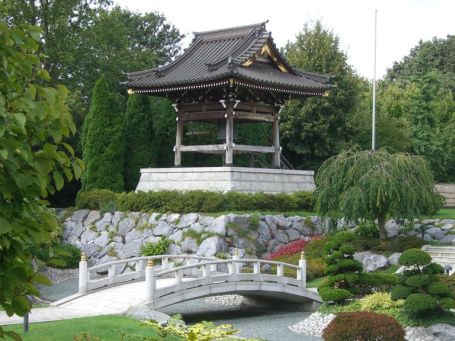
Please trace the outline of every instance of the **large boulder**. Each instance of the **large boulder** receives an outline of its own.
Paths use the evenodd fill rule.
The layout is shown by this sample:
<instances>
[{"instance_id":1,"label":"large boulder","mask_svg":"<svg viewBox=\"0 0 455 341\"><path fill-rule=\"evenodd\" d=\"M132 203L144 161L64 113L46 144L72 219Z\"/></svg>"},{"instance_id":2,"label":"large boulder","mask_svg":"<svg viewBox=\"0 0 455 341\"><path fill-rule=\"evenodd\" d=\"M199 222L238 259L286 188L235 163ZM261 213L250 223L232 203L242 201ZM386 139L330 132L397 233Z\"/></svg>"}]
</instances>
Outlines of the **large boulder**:
<instances>
[{"instance_id":1,"label":"large boulder","mask_svg":"<svg viewBox=\"0 0 455 341\"><path fill-rule=\"evenodd\" d=\"M197 252L198 248L198 246L196 240L190 237L186 237L181 244L181 248L182 252L187 253L193 253Z\"/></svg>"},{"instance_id":2,"label":"large boulder","mask_svg":"<svg viewBox=\"0 0 455 341\"><path fill-rule=\"evenodd\" d=\"M287 231L288 237L289 237L289 241L292 241L300 239L300 233L297 231L293 229L291 229Z\"/></svg>"},{"instance_id":3,"label":"large boulder","mask_svg":"<svg viewBox=\"0 0 455 341\"><path fill-rule=\"evenodd\" d=\"M130 242L131 240L140 239L141 239L141 233L136 229L132 229L131 231L126 234L125 239L126 242Z\"/></svg>"},{"instance_id":4,"label":"large boulder","mask_svg":"<svg viewBox=\"0 0 455 341\"><path fill-rule=\"evenodd\" d=\"M356 253L354 255L354 259L358 260L363 266L363 271L367 272L371 272L376 270L382 268L386 267L388 265L388 261L386 257L378 254L375 254L369 251L364 251L366 252L362 252Z\"/></svg>"},{"instance_id":5,"label":"large boulder","mask_svg":"<svg viewBox=\"0 0 455 341\"><path fill-rule=\"evenodd\" d=\"M112 224L115 226L117 226L121 220L125 217L125 213L124 212L116 211L113 216L112 219Z\"/></svg>"},{"instance_id":6,"label":"large boulder","mask_svg":"<svg viewBox=\"0 0 455 341\"><path fill-rule=\"evenodd\" d=\"M398 260L401 255L401 253L397 252L395 253L394 253L388 257L388 261L390 265L398 265Z\"/></svg>"},{"instance_id":7,"label":"large boulder","mask_svg":"<svg viewBox=\"0 0 455 341\"><path fill-rule=\"evenodd\" d=\"M94 244L100 247L104 247L110 242L109 240L108 233L105 231L104 231L94 240Z\"/></svg>"},{"instance_id":8,"label":"large boulder","mask_svg":"<svg viewBox=\"0 0 455 341\"><path fill-rule=\"evenodd\" d=\"M84 244L94 240L97 236L97 233L91 230L85 230L81 235L81 243Z\"/></svg>"},{"instance_id":9,"label":"large boulder","mask_svg":"<svg viewBox=\"0 0 455 341\"><path fill-rule=\"evenodd\" d=\"M289 241L289 239L285 232L281 230L279 230L276 235L275 238L278 242L285 244L287 244Z\"/></svg>"},{"instance_id":10,"label":"large boulder","mask_svg":"<svg viewBox=\"0 0 455 341\"><path fill-rule=\"evenodd\" d=\"M398 236L401 226L394 220L390 220L386 222L385 227L387 237L390 238L397 236Z\"/></svg>"},{"instance_id":11,"label":"large boulder","mask_svg":"<svg viewBox=\"0 0 455 341\"><path fill-rule=\"evenodd\" d=\"M194 213L189 213L191 214L185 214L181 216L179 221L177 225L175 226L178 228L183 228L188 226L194 223L199 219L199 215Z\"/></svg>"},{"instance_id":12,"label":"large boulder","mask_svg":"<svg viewBox=\"0 0 455 341\"><path fill-rule=\"evenodd\" d=\"M261 221L260 220L258 229L259 237L265 240L270 240L271 238L271 234L270 230L268 226L265 222Z\"/></svg>"},{"instance_id":13,"label":"large boulder","mask_svg":"<svg viewBox=\"0 0 455 341\"><path fill-rule=\"evenodd\" d=\"M90 211L90 212L87 216L84 222L84 226L89 226L93 224L101 218L100 213L99 211Z\"/></svg>"},{"instance_id":14,"label":"large boulder","mask_svg":"<svg viewBox=\"0 0 455 341\"><path fill-rule=\"evenodd\" d=\"M82 223L86 217L89 213L90 211L86 209L82 209L84 210L79 210L74 212L71 217L72 220L79 223Z\"/></svg>"},{"instance_id":15,"label":"large boulder","mask_svg":"<svg viewBox=\"0 0 455 341\"><path fill-rule=\"evenodd\" d=\"M112 222L112 214L109 212L108 212L104 214L102 218L95 223L95 224L97 231L102 231L107 230L110 225Z\"/></svg>"},{"instance_id":16,"label":"large boulder","mask_svg":"<svg viewBox=\"0 0 455 341\"><path fill-rule=\"evenodd\" d=\"M432 325L426 329L431 332L431 333L442 341L451 341L455 340L455 326L454 326L447 324L439 323L437 324Z\"/></svg>"},{"instance_id":17,"label":"large boulder","mask_svg":"<svg viewBox=\"0 0 455 341\"><path fill-rule=\"evenodd\" d=\"M219 235L224 236L226 235L226 225L228 221L228 217L224 215L220 216L213 220L213 221L210 225L205 228L205 231Z\"/></svg>"},{"instance_id":18,"label":"large boulder","mask_svg":"<svg viewBox=\"0 0 455 341\"><path fill-rule=\"evenodd\" d=\"M226 241L225 243L224 239L218 236L213 236L204 240L199 247L197 251L197 254L201 256L210 257L215 256L217 253L222 252L226 252L227 248Z\"/></svg>"},{"instance_id":19,"label":"large boulder","mask_svg":"<svg viewBox=\"0 0 455 341\"><path fill-rule=\"evenodd\" d=\"M430 235L433 239L438 240L443 239L446 234L446 232L437 227L432 227L428 229L425 232Z\"/></svg>"},{"instance_id":20,"label":"large boulder","mask_svg":"<svg viewBox=\"0 0 455 341\"><path fill-rule=\"evenodd\" d=\"M172 230L167 221L161 220L158 224L153 230L153 234L156 236L168 236L171 234Z\"/></svg>"},{"instance_id":21,"label":"large boulder","mask_svg":"<svg viewBox=\"0 0 455 341\"><path fill-rule=\"evenodd\" d=\"M124 259L127 258L136 257L140 255L140 249L142 245L142 241L138 239L125 243L120 253L120 258Z\"/></svg>"},{"instance_id":22,"label":"large boulder","mask_svg":"<svg viewBox=\"0 0 455 341\"><path fill-rule=\"evenodd\" d=\"M127 217L119 222L117 234L120 235L124 236L134 228L135 224L135 220L131 218Z\"/></svg>"}]
</instances>

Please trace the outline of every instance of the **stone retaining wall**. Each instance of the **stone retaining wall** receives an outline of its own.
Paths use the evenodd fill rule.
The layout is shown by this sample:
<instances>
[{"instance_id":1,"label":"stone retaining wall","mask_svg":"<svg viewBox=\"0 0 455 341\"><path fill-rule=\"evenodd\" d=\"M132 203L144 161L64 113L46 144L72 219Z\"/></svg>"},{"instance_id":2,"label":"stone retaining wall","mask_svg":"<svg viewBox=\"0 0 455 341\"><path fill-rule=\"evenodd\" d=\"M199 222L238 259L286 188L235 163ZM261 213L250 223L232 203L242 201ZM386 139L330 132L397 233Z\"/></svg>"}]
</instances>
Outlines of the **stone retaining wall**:
<instances>
[{"instance_id":1,"label":"stone retaining wall","mask_svg":"<svg viewBox=\"0 0 455 341\"><path fill-rule=\"evenodd\" d=\"M292 241L322 234L328 230L328 224L316 216L304 217L285 217L281 215L236 215L232 214L215 217L192 213L188 214L168 214L133 212L102 213L98 211L78 210L64 220L64 239L80 248L88 257L91 265L132 257L139 256L141 246L148 241L155 242L165 236L172 240L168 250L169 254L195 254L203 256L227 256L235 245L239 248L242 256L256 257L271 253ZM416 223L414 229L407 228L393 221L386 222L387 236L407 235L422 236L427 240L437 240L450 243L455 239L455 220L426 220ZM344 221L337 221L338 227L345 226Z\"/></svg>"}]
</instances>

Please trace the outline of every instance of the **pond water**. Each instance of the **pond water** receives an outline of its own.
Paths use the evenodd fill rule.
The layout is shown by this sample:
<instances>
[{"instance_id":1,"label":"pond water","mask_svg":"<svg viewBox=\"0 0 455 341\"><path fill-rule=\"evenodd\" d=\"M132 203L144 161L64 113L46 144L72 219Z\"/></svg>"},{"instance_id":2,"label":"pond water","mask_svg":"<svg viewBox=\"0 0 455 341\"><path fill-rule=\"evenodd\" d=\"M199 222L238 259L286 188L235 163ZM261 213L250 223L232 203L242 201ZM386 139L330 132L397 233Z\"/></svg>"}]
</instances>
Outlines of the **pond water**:
<instances>
[{"instance_id":1,"label":"pond water","mask_svg":"<svg viewBox=\"0 0 455 341\"><path fill-rule=\"evenodd\" d=\"M300 335L289 330L288 327L308 317L312 313L297 311L285 311L271 307L267 308L259 308L247 305L237 306L227 306L210 304L205 302L205 299L198 299L173 305L159 310L169 315L180 314L187 323L195 323L203 320L208 321L212 321L218 324L227 323L233 325L235 329L240 330L237 335L245 337L257 337L271 341L320 341L322 338ZM44 286L40 289L43 296L53 300L57 300L77 292L78 288L78 284L77 279L71 279L49 287Z\"/></svg>"}]
</instances>

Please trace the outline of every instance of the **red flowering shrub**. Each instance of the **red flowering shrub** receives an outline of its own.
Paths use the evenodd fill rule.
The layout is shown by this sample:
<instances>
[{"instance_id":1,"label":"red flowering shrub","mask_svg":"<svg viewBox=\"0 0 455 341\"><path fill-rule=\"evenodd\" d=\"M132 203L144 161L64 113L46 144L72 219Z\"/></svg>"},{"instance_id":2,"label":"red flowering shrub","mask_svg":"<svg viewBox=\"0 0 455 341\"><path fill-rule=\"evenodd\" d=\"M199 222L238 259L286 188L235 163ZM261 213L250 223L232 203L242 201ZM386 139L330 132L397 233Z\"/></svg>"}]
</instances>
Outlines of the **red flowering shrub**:
<instances>
[{"instance_id":1,"label":"red flowering shrub","mask_svg":"<svg viewBox=\"0 0 455 341\"><path fill-rule=\"evenodd\" d=\"M276 252L270 254L268 258L268 259L273 260L278 259L276 258L291 256L304 250L305 246L307 243L307 241L303 239L299 239L292 242L279 248Z\"/></svg>"},{"instance_id":2,"label":"red flowering shrub","mask_svg":"<svg viewBox=\"0 0 455 341\"><path fill-rule=\"evenodd\" d=\"M372 340L395 341L405 341L405 333L401 325L393 318L386 315L369 312L344 312L338 314L334 320L326 327L322 335L324 340L329 341L367 341Z\"/></svg>"}]
</instances>

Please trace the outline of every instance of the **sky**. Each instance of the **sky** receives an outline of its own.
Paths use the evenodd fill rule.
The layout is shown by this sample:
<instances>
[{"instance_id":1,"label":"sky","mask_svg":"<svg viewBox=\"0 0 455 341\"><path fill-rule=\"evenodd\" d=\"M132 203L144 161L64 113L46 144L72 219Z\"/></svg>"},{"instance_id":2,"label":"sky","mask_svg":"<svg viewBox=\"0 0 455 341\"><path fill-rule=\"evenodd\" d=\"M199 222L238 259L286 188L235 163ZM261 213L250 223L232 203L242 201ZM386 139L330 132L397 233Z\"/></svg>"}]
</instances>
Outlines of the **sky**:
<instances>
[{"instance_id":1,"label":"sky","mask_svg":"<svg viewBox=\"0 0 455 341\"><path fill-rule=\"evenodd\" d=\"M186 36L183 42L183 48L187 47L191 40L193 32L204 31L262 22L268 20L267 29L271 32L277 47L283 47L289 41L294 41L297 33L302 30L304 23L321 20L324 26L334 32L340 39L340 45L347 54L349 63L358 74L369 79L373 79L374 35L374 10L378 10L377 31L377 77L381 78L395 61L400 61L421 40L430 40L434 37L444 38L449 34L455 34L455 0L293 0L224 0L115 0L121 7L138 12L159 11Z\"/></svg>"}]
</instances>

